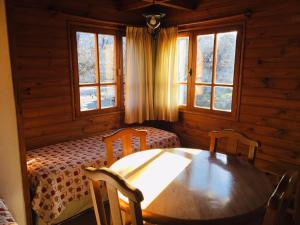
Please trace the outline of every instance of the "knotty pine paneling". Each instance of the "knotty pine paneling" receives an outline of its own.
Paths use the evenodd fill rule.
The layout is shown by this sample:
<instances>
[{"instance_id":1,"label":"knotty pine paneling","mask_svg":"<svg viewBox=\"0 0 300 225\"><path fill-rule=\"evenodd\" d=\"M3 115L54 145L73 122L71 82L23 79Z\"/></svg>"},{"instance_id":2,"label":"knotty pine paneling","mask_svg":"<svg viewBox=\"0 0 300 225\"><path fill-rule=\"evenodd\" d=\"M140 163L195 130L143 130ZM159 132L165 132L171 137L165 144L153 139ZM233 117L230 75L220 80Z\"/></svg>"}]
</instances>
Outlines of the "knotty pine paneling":
<instances>
[{"instance_id":1,"label":"knotty pine paneling","mask_svg":"<svg viewBox=\"0 0 300 225\"><path fill-rule=\"evenodd\" d=\"M167 10L166 23L172 25L223 17L242 13L249 9L253 11L252 17L247 20L245 40L244 59L242 71L242 77L241 102L238 121L222 119L186 112L180 112L180 121L172 126L173 131L178 132L184 146L207 148L209 144L208 131L217 129L232 128L242 132L260 141L262 146L258 153L258 163L272 163L300 165L300 101L300 28L300 2L296 0L200 0L196 12L188 12L177 10ZM130 12L119 12L116 5L116 1L103 1L93 0L85 1L75 0L53 1L47 0L43 1L31 0L22 1L14 0L8 1L10 21L13 29L15 74L18 80L18 99L22 112L24 132L27 148L32 148L65 140L93 134L103 130L119 127L123 118L121 113L104 115L77 120L72 119L72 105L68 42L66 27L67 17L54 13L58 11L80 16L97 19L112 20L123 23L138 24L144 23L140 14L141 10ZM159 122L151 125L162 126Z\"/></svg>"},{"instance_id":2,"label":"knotty pine paneling","mask_svg":"<svg viewBox=\"0 0 300 225\"><path fill-rule=\"evenodd\" d=\"M209 143L208 132L212 130L230 128L236 129L261 142L262 145L257 155L257 165L273 164L300 165L300 104L299 100L300 92L300 0L199 0L199 6L195 12L188 12L177 10L167 10L166 22L171 25L223 17L239 14L248 9L253 11L252 17L247 20L245 41L244 62L242 70L242 88L241 95L240 116L238 121L227 120L185 112L180 112L180 121L172 125L159 122L151 122L147 124L172 130L180 136L183 146L208 149ZM19 115L23 124L20 132L24 138L27 149L51 144L66 140L88 136L104 130L117 128L121 126L123 119L122 113L116 113L94 116L73 120L72 96L67 27L67 21L80 20L56 12L89 18L120 22L128 24L145 24L140 10L129 12L120 12L117 8L118 0L6 0L10 34L10 44L16 93L16 101ZM25 153L21 152L24 167L26 172ZM27 208L30 208L30 203L27 199ZM25 182L28 177L24 176Z\"/></svg>"},{"instance_id":3,"label":"knotty pine paneling","mask_svg":"<svg viewBox=\"0 0 300 225\"><path fill-rule=\"evenodd\" d=\"M123 114L120 112L101 115L90 116L74 120L73 112L70 64L69 45L67 26L67 21L82 21L81 19L73 16L78 16L86 18L105 20L133 24L139 24L144 18L135 12L120 12L113 1L106 0L102 1L94 0L85 1L77 0L70 0L58 1L48 0L44 1L34 0L29 0L21 1L17 0L7 1L8 6L9 22L11 33L11 44L14 68L14 74L17 81L14 86L17 88L17 102L20 108L23 124L23 132L25 139L27 149L34 148L76 138L85 137L106 130L114 129L120 127L122 123Z\"/></svg>"},{"instance_id":4,"label":"knotty pine paneling","mask_svg":"<svg viewBox=\"0 0 300 225\"><path fill-rule=\"evenodd\" d=\"M180 136L184 146L207 149L209 145L208 131L230 128L242 132L254 139L260 141L261 145L257 155L257 166L272 164L300 166L300 28L300 1L294 0L279 1L274 0L252 1L230 1L222 0L218 1L202 0L196 12L183 13L175 12L167 16L168 24L185 23L241 13L248 9L252 9L253 13L246 24L244 51L244 59L242 71L241 92L241 100L238 120L236 121L200 115L195 113L185 112L180 112L180 121L173 125L173 130Z\"/></svg>"}]
</instances>

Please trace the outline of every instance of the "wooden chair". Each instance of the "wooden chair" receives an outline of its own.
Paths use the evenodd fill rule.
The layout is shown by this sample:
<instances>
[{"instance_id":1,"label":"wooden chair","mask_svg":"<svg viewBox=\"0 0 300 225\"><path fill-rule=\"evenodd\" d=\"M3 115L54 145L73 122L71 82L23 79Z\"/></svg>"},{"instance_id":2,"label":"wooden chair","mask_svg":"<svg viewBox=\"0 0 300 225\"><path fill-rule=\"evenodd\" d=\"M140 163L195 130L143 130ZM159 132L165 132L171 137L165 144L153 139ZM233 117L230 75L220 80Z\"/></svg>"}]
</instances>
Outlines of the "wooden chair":
<instances>
[{"instance_id":1,"label":"wooden chair","mask_svg":"<svg viewBox=\"0 0 300 225\"><path fill-rule=\"evenodd\" d=\"M237 147L239 142L246 145L249 145L248 158L249 163L254 163L256 152L259 146L259 142L250 139L244 135L239 133L232 130L223 130L221 131L213 131L209 132L210 140L210 152L215 152L217 151L218 143L218 139L224 138L228 139L226 142L226 148L230 153L237 154Z\"/></svg>"},{"instance_id":2,"label":"wooden chair","mask_svg":"<svg viewBox=\"0 0 300 225\"><path fill-rule=\"evenodd\" d=\"M300 172L299 166L288 164L290 165L275 164L271 163L273 164L260 165L259 169L267 175L274 186L277 186L279 182L282 177L286 172L287 171L298 171L299 174ZM298 182L298 184L294 194L293 205L292 203L289 209L287 209L287 213L291 215L292 216L295 223L296 224L300 224L300 182Z\"/></svg>"},{"instance_id":3,"label":"wooden chair","mask_svg":"<svg viewBox=\"0 0 300 225\"><path fill-rule=\"evenodd\" d=\"M140 203L144 199L141 191L127 183L123 178L116 173L111 170L107 168L96 169L96 168L89 167L85 169L85 173L88 178L90 182L90 186L91 194L93 202L97 225L107 225L111 224L116 225L123 225L123 221L119 201L118 191L128 198L129 202L131 224L136 225L143 225L142 212ZM108 223L108 218L110 218L105 209L105 205L103 203L103 199L99 190L100 182L105 182L105 185L108 196L108 199L112 223Z\"/></svg>"},{"instance_id":4,"label":"wooden chair","mask_svg":"<svg viewBox=\"0 0 300 225\"><path fill-rule=\"evenodd\" d=\"M131 154L133 152L132 143L131 144L132 137L138 137L140 140L140 150L144 150L147 149L146 138L147 134L147 130L139 130L131 128L123 128L125 129L121 129L114 133L110 135L106 136L101 139L105 142L106 146L107 158L107 166L109 167L114 162L113 159L113 142L118 140L119 139L123 140L122 141L123 153L124 156Z\"/></svg>"},{"instance_id":5,"label":"wooden chair","mask_svg":"<svg viewBox=\"0 0 300 225\"><path fill-rule=\"evenodd\" d=\"M288 224L285 221L286 212L293 199L293 194L297 185L298 179L298 172L293 171L295 172L289 172L283 175L275 190L271 196L268 202L266 212L263 221L262 225L279 225Z\"/></svg>"}]
</instances>

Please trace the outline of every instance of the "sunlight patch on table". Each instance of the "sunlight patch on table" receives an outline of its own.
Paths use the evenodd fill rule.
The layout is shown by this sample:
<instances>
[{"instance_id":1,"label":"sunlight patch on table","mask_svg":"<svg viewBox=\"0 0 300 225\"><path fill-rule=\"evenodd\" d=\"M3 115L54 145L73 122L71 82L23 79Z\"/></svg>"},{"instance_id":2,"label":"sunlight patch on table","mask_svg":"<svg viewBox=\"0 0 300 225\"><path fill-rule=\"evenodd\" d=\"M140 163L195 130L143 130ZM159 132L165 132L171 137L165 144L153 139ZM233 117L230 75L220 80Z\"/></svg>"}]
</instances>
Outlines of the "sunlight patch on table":
<instances>
[{"instance_id":1,"label":"sunlight patch on table","mask_svg":"<svg viewBox=\"0 0 300 225\"><path fill-rule=\"evenodd\" d=\"M150 160L154 158L163 151L159 149L155 149L157 150L145 151L141 152L138 154L134 154L126 156L126 160L123 161L123 160L118 161L111 166L110 168L115 171L116 171L122 176L126 178L128 174L142 166Z\"/></svg>"},{"instance_id":2,"label":"sunlight patch on table","mask_svg":"<svg viewBox=\"0 0 300 225\"><path fill-rule=\"evenodd\" d=\"M144 196L144 200L141 204L142 209L147 208L164 189L191 163L191 160L185 157L181 156L168 152L165 152L162 154L153 161L133 175L127 178L128 182L135 187L141 190ZM122 196L119 197L125 200Z\"/></svg>"},{"instance_id":3,"label":"sunlight patch on table","mask_svg":"<svg viewBox=\"0 0 300 225\"><path fill-rule=\"evenodd\" d=\"M181 148L176 148L176 151L180 151L184 153L188 153L193 155L197 155L204 150L195 149Z\"/></svg>"},{"instance_id":4,"label":"sunlight patch on table","mask_svg":"<svg viewBox=\"0 0 300 225\"><path fill-rule=\"evenodd\" d=\"M139 174L134 175L128 179L131 184L141 190L144 196L144 200L142 203L142 208L145 209L164 189L184 170L192 160L167 152L166 152L160 156L146 167L142 170L142 174L138 173ZM159 180L158 177L158 173L159 175Z\"/></svg>"}]
</instances>

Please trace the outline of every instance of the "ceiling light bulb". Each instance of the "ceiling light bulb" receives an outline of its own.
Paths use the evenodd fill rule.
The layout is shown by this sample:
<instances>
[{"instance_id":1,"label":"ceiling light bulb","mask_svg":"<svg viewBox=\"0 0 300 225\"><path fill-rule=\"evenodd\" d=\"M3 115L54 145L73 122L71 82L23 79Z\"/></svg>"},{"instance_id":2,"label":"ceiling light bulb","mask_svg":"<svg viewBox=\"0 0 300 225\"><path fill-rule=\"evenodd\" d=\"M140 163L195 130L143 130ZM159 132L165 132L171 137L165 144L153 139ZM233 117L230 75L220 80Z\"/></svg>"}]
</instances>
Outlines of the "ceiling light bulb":
<instances>
[{"instance_id":1,"label":"ceiling light bulb","mask_svg":"<svg viewBox=\"0 0 300 225\"><path fill-rule=\"evenodd\" d=\"M151 18L149 22L151 25L155 25L157 22L155 17L153 16L151 16Z\"/></svg>"}]
</instances>

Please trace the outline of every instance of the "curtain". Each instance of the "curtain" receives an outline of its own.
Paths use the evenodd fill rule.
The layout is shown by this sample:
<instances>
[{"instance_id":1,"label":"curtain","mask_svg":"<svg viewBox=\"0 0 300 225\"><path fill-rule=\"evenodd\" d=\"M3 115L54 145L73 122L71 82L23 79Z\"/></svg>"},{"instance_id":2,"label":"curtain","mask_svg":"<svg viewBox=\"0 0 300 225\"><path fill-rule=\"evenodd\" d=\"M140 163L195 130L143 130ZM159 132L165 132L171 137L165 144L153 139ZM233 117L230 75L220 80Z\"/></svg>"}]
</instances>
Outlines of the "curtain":
<instances>
[{"instance_id":1,"label":"curtain","mask_svg":"<svg viewBox=\"0 0 300 225\"><path fill-rule=\"evenodd\" d=\"M162 120L169 121L173 122L178 120L178 91L177 84L178 80L177 67L177 28L172 27L172 28L161 29L158 35L156 55L155 76L154 104L155 118L158 120Z\"/></svg>"},{"instance_id":2,"label":"curtain","mask_svg":"<svg viewBox=\"0 0 300 225\"><path fill-rule=\"evenodd\" d=\"M147 32L147 28L127 27L126 34L126 44L127 54L126 52L127 64L125 82L125 123L141 123L147 120L154 120L153 99L153 70L152 47L152 40L151 35Z\"/></svg>"}]
</instances>

